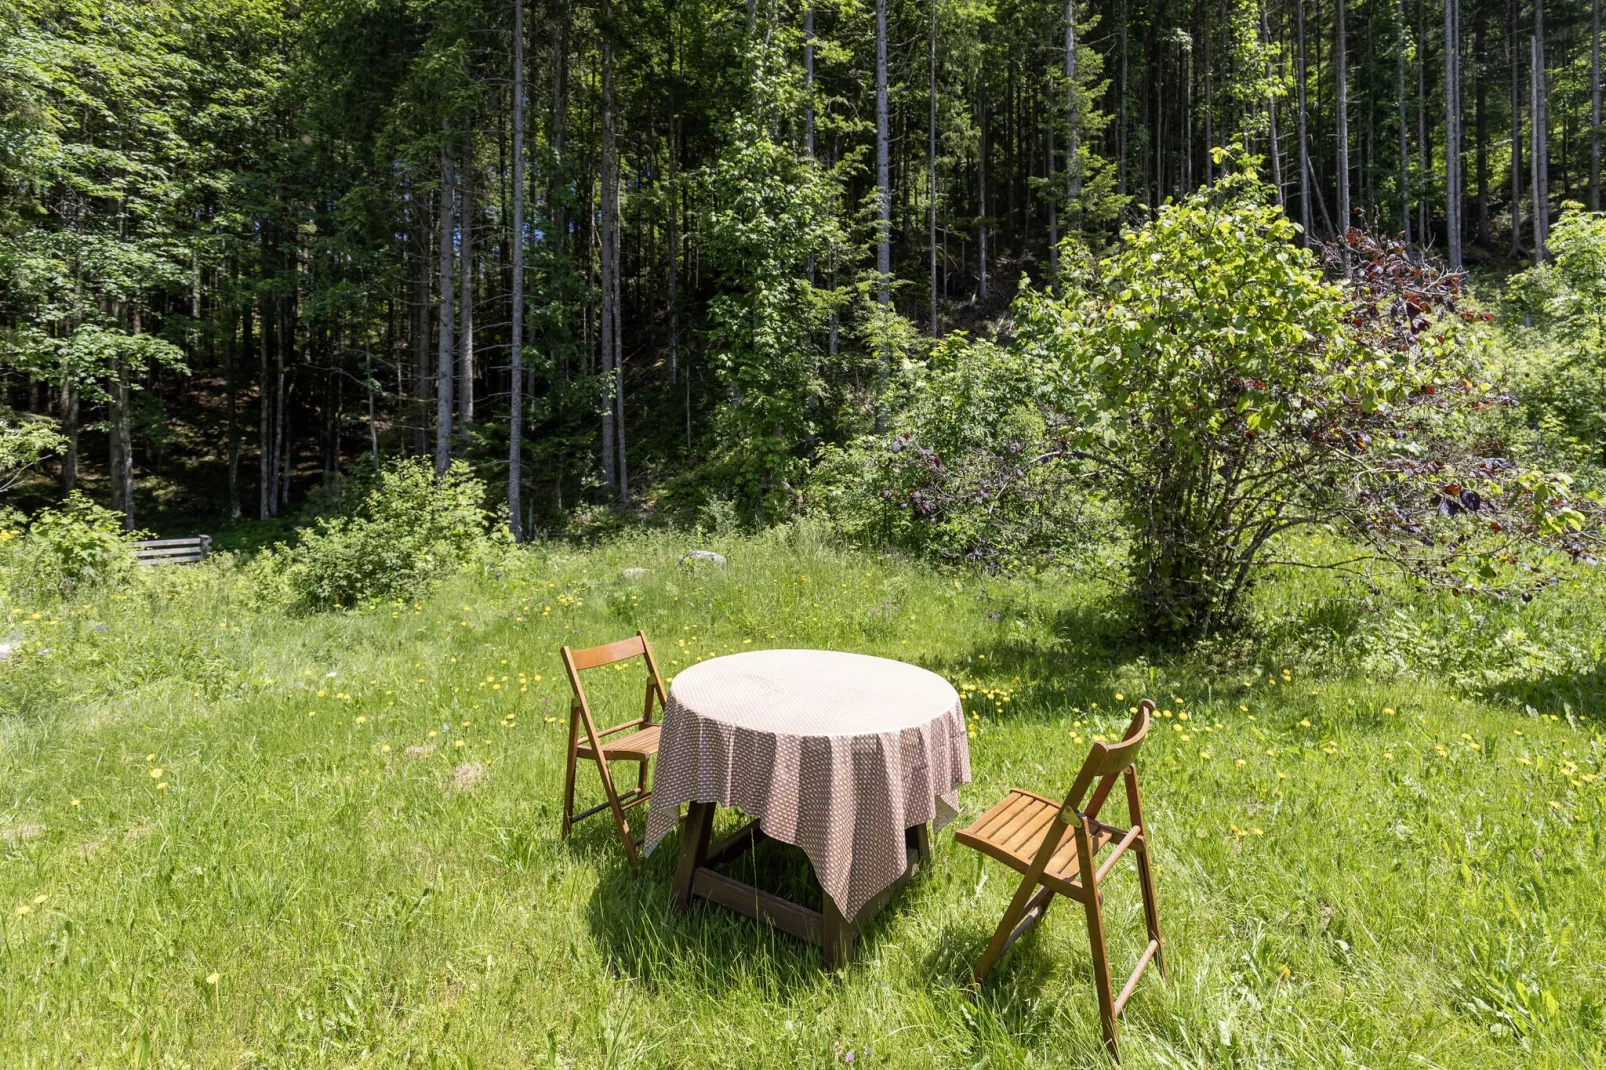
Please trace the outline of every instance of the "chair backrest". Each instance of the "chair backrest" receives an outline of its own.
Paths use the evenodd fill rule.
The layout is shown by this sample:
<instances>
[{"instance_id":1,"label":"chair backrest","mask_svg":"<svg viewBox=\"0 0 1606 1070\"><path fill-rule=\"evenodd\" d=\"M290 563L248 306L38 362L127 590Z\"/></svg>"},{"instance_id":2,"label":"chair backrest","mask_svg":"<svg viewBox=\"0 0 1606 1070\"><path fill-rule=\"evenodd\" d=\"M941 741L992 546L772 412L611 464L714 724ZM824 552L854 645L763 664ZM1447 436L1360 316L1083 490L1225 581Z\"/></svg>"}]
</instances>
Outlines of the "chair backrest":
<instances>
[{"instance_id":1,"label":"chair backrest","mask_svg":"<svg viewBox=\"0 0 1606 1070\"><path fill-rule=\"evenodd\" d=\"M604 667L639 657L644 659L649 674L644 714L642 718L603 731L598 735L607 735L617 730L651 720L653 697L655 693L661 706L667 704L667 694L645 633L638 630L635 636L612 643L575 650L565 646L561 648L561 656L574 693L574 705L583 710L589 720L589 707L579 674L586 670Z\"/></svg>"},{"instance_id":2,"label":"chair backrest","mask_svg":"<svg viewBox=\"0 0 1606 1070\"><path fill-rule=\"evenodd\" d=\"M1155 706L1152 700L1145 699L1139 705L1122 739L1115 743L1094 742L1062 806L1062 813L1083 812L1083 803L1087 801L1085 816L1095 817L1120 774L1133 765L1149 730Z\"/></svg>"}]
</instances>

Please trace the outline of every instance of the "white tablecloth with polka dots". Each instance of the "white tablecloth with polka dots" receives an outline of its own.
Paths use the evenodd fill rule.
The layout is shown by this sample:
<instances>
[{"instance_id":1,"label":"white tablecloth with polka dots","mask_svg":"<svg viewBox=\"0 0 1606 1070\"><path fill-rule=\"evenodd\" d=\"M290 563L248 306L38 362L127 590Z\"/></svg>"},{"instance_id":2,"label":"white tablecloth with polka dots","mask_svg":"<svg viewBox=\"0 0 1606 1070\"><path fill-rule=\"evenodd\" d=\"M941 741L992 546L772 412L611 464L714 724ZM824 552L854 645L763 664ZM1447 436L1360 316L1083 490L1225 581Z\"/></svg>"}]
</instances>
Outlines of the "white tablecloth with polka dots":
<instances>
[{"instance_id":1,"label":"white tablecloth with polka dots","mask_svg":"<svg viewBox=\"0 0 1606 1070\"><path fill-rule=\"evenodd\" d=\"M711 802L734 807L755 818L769 837L804 849L824 890L850 922L865 903L894 882L906 870L905 828L930 822L937 831L958 813L958 787L971 779L964 714L957 691L936 673L905 663L853 653L812 650L760 650L716 658L688 667L673 679L663 720L645 842L648 853L678 821L683 803Z\"/></svg>"}]
</instances>

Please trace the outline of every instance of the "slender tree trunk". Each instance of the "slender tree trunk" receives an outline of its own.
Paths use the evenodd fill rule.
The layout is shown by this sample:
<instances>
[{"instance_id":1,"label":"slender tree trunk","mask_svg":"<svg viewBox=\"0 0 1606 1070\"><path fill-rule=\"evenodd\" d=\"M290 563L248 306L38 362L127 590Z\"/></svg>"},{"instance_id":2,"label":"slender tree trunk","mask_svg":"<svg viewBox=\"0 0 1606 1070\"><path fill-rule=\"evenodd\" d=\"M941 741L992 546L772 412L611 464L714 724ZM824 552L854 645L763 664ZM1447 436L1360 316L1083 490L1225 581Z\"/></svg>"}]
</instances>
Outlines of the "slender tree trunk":
<instances>
[{"instance_id":1,"label":"slender tree trunk","mask_svg":"<svg viewBox=\"0 0 1606 1070\"><path fill-rule=\"evenodd\" d=\"M1205 140L1204 171L1205 184L1210 185L1214 183L1213 132L1213 78L1211 58L1211 40L1213 35L1207 18L1201 27L1203 76L1205 97L1204 108L1204 136ZM1300 33L1299 41L1301 62L1299 91L1301 103L1300 122L1304 123L1303 38L1303 7L1298 6L1298 13ZM1301 124L1301 151L1304 147L1304 128ZM1309 229L1308 213L1302 219L1302 223ZM1301 5L1303 0L1295 0Z\"/></svg>"},{"instance_id":2,"label":"slender tree trunk","mask_svg":"<svg viewBox=\"0 0 1606 1070\"><path fill-rule=\"evenodd\" d=\"M1477 192L1476 197L1476 242L1485 251L1492 247L1488 177L1487 80L1484 59L1487 55L1487 17L1480 8L1476 17L1473 71L1475 82L1475 147Z\"/></svg>"},{"instance_id":3,"label":"slender tree trunk","mask_svg":"<svg viewBox=\"0 0 1606 1070\"><path fill-rule=\"evenodd\" d=\"M438 268L439 324L437 358L435 467L437 474L444 474L450 464L453 427L454 375L454 356L453 213L456 185L449 138L443 141L440 151L441 188L439 200Z\"/></svg>"},{"instance_id":4,"label":"slender tree trunk","mask_svg":"<svg viewBox=\"0 0 1606 1070\"><path fill-rule=\"evenodd\" d=\"M877 298L884 311L889 310L891 269L890 258L890 209L887 65L887 0L876 0L876 162L878 235L877 240ZM884 338L879 355L875 428L879 432L885 429L885 416L882 400L890 369L890 351Z\"/></svg>"},{"instance_id":5,"label":"slender tree trunk","mask_svg":"<svg viewBox=\"0 0 1606 1070\"><path fill-rule=\"evenodd\" d=\"M1444 0L1445 130L1446 215L1448 263L1452 271L1462 268L1461 244L1462 236L1461 218L1460 129L1461 116L1459 67L1460 51L1459 0Z\"/></svg>"},{"instance_id":6,"label":"slender tree trunk","mask_svg":"<svg viewBox=\"0 0 1606 1070\"><path fill-rule=\"evenodd\" d=\"M1349 138L1347 108L1347 53L1345 0L1337 0L1336 15L1336 43L1334 57L1334 66L1336 79L1335 114L1336 121L1337 181L1337 222L1341 235L1346 233L1351 224Z\"/></svg>"},{"instance_id":7,"label":"slender tree trunk","mask_svg":"<svg viewBox=\"0 0 1606 1070\"><path fill-rule=\"evenodd\" d=\"M273 476L276 457L273 446L273 402L275 395L270 375L273 352L276 348L277 326L273 296L265 292L262 296L260 307L262 330L259 354L259 519L269 519L275 502Z\"/></svg>"},{"instance_id":8,"label":"slender tree trunk","mask_svg":"<svg viewBox=\"0 0 1606 1070\"><path fill-rule=\"evenodd\" d=\"M509 528L515 543L524 541L521 507L523 398L523 363L522 359L524 316L523 292L525 183L524 168L524 38L523 19L525 0L514 0L513 26L512 145L511 177L512 187L509 440L509 470L507 494Z\"/></svg>"},{"instance_id":9,"label":"slender tree trunk","mask_svg":"<svg viewBox=\"0 0 1606 1070\"><path fill-rule=\"evenodd\" d=\"M1399 164L1400 204L1403 241L1408 249L1413 245L1411 211L1410 156L1408 132L1406 73L1405 63L1406 41L1408 37L1403 0L1401 0L1399 11L1400 23L1399 39L1396 44L1397 94L1399 133Z\"/></svg>"},{"instance_id":10,"label":"slender tree trunk","mask_svg":"<svg viewBox=\"0 0 1606 1070\"><path fill-rule=\"evenodd\" d=\"M979 113L978 208L979 221L978 240L979 271L978 296L983 303L989 298L987 240L988 235L987 212L987 169L989 140L987 134L987 113L984 99Z\"/></svg>"},{"instance_id":11,"label":"slender tree trunk","mask_svg":"<svg viewBox=\"0 0 1606 1070\"><path fill-rule=\"evenodd\" d=\"M60 424L67 444L62 459L60 473L60 485L63 494L70 494L76 486L80 443L80 402L78 388L72 380L64 378L59 391Z\"/></svg>"},{"instance_id":12,"label":"slender tree trunk","mask_svg":"<svg viewBox=\"0 0 1606 1070\"><path fill-rule=\"evenodd\" d=\"M1512 257L1525 255L1522 239L1521 210L1522 186L1522 160L1523 148L1521 132L1522 111L1521 70L1518 24L1519 0L1508 0L1508 48L1510 60L1511 173L1511 253Z\"/></svg>"},{"instance_id":13,"label":"slender tree trunk","mask_svg":"<svg viewBox=\"0 0 1606 1070\"><path fill-rule=\"evenodd\" d=\"M1277 120L1275 92L1268 89L1266 100L1268 121L1269 151L1273 179L1278 205L1285 205L1285 193L1280 148L1280 140ZM1261 14L1262 41L1267 55L1265 72L1268 88L1274 84L1275 71L1271 60L1273 43L1268 17L1263 7ZM1183 126L1187 128L1189 109L1183 106ZM1188 77L1184 71L1182 78L1184 89L1188 84Z\"/></svg>"},{"instance_id":14,"label":"slender tree trunk","mask_svg":"<svg viewBox=\"0 0 1606 1070\"><path fill-rule=\"evenodd\" d=\"M1120 59L1119 72L1119 120L1117 129L1118 193L1124 197L1127 191L1129 63L1128 32L1129 13L1126 0L1121 0L1119 38ZM1207 110L1206 128L1208 138L1210 118Z\"/></svg>"},{"instance_id":15,"label":"slender tree trunk","mask_svg":"<svg viewBox=\"0 0 1606 1070\"><path fill-rule=\"evenodd\" d=\"M928 174L929 194L928 219L929 305L931 338L939 337L938 304L938 249L937 206L938 202L937 167L937 0L929 0L928 65ZM812 157L812 109L810 115L810 149ZM809 74L812 88L812 56L811 52ZM810 30L812 34L812 3Z\"/></svg>"},{"instance_id":16,"label":"slender tree trunk","mask_svg":"<svg viewBox=\"0 0 1606 1070\"><path fill-rule=\"evenodd\" d=\"M1426 27L1426 0L1418 0L1417 77L1418 158L1418 228L1421 243L1425 246L1432 243L1430 195L1433 174L1426 79L1428 41Z\"/></svg>"},{"instance_id":17,"label":"slender tree trunk","mask_svg":"<svg viewBox=\"0 0 1606 1070\"><path fill-rule=\"evenodd\" d=\"M1545 142L1544 105L1545 84L1542 49L1539 35L1530 36L1530 107L1531 147L1530 151L1533 229L1534 245L1533 254L1536 263L1544 263L1548 238L1548 196L1546 186L1547 155ZM1539 20L1540 0L1536 0L1536 24Z\"/></svg>"},{"instance_id":18,"label":"slender tree trunk","mask_svg":"<svg viewBox=\"0 0 1606 1070\"><path fill-rule=\"evenodd\" d=\"M239 356L236 346L237 320L241 317L231 291L228 298L224 327L225 333L225 346L228 434L228 466L227 477L230 521L237 521L243 516L239 487L239 466L241 450L241 431L238 415L237 393L239 386ZM250 313L248 307L245 319L246 333L249 338Z\"/></svg>"},{"instance_id":19,"label":"slender tree trunk","mask_svg":"<svg viewBox=\"0 0 1606 1070\"><path fill-rule=\"evenodd\" d=\"M1591 38L1591 143L1590 206L1592 211L1601 211L1601 185L1602 91L1601 40L1601 0L1594 0L1592 7Z\"/></svg>"},{"instance_id":20,"label":"slender tree trunk","mask_svg":"<svg viewBox=\"0 0 1606 1070\"><path fill-rule=\"evenodd\" d=\"M288 389L287 368L287 357L294 343L294 334L290 314L290 298L284 297L278 303L279 329L275 360L275 420L273 450L275 460L271 470L272 482L270 501L270 513L277 516L281 506L288 503L290 460L287 393Z\"/></svg>"},{"instance_id":21,"label":"slender tree trunk","mask_svg":"<svg viewBox=\"0 0 1606 1070\"><path fill-rule=\"evenodd\" d=\"M1534 0L1534 33L1532 37L1534 101L1532 120L1535 133L1534 151L1535 177L1533 188L1538 251L1537 256L1547 256L1549 229L1548 84L1543 0Z\"/></svg>"},{"instance_id":22,"label":"slender tree trunk","mask_svg":"<svg viewBox=\"0 0 1606 1070\"><path fill-rule=\"evenodd\" d=\"M457 381L458 419L464 424L473 424L475 415L475 370L473 300L474 261L473 256L474 170L473 139L470 133L464 140L460 195L459 308L460 325L458 334L459 370Z\"/></svg>"},{"instance_id":23,"label":"slender tree trunk","mask_svg":"<svg viewBox=\"0 0 1606 1070\"><path fill-rule=\"evenodd\" d=\"M615 211L614 198L617 193L615 128L613 89L614 60L609 0L603 0L601 7L601 78L602 82L600 208L601 303L599 321L601 372L606 386L605 407L602 419L602 476L608 487L618 489L614 439L616 376L614 365L614 266L612 221ZM749 34L752 29L752 8L749 4Z\"/></svg>"},{"instance_id":24,"label":"slender tree trunk","mask_svg":"<svg viewBox=\"0 0 1606 1070\"><path fill-rule=\"evenodd\" d=\"M1081 225L1081 195L1082 179L1080 155L1080 116L1078 108L1076 14L1074 0L1065 0L1065 47L1064 68L1066 83L1066 121L1067 125L1066 180L1067 231L1079 229Z\"/></svg>"},{"instance_id":25,"label":"slender tree trunk","mask_svg":"<svg viewBox=\"0 0 1606 1070\"><path fill-rule=\"evenodd\" d=\"M411 188L412 210L411 228L413 241L412 292L410 300L412 359L412 402L409 413L409 436L414 454L421 456L427 454L428 444L426 417L431 378L429 365L430 335L430 262L432 224L429 218L429 198L415 183Z\"/></svg>"}]
</instances>

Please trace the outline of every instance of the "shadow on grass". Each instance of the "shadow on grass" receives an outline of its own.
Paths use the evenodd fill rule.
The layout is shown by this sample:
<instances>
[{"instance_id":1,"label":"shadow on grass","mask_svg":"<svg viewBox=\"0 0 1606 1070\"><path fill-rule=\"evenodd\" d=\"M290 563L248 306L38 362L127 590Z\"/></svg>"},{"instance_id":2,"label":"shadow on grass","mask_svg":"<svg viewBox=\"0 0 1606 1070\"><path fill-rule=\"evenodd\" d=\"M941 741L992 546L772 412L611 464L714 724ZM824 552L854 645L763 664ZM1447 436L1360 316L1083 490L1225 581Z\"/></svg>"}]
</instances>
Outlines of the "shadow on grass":
<instances>
[{"instance_id":1,"label":"shadow on grass","mask_svg":"<svg viewBox=\"0 0 1606 1070\"><path fill-rule=\"evenodd\" d=\"M1606 719L1606 665L1597 664L1592 670L1582 673L1547 673L1530 680L1519 680L1489 688L1486 694L1490 700L1529 707L1541 714L1575 718L1581 715L1595 721Z\"/></svg>"},{"instance_id":2,"label":"shadow on grass","mask_svg":"<svg viewBox=\"0 0 1606 1070\"><path fill-rule=\"evenodd\" d=\"M741 987L788 991L817 985L825 975L820 949L756 921L696 898L685 915L672 910L671 887L680 851L680 831L668 834L638 868L629 866L611 823L602 832L576 829L570 843L576 852L592 858L594 850L608 852L597 860L601 877L587 906L586 919L600 950L616 976L633 978L651 988L692 986L711 996ZM822 894L807 857L798 847L763 839L755 848L719 868L720 872L814 910L822 909ZM876 917L855 942L854 960L866 959L908 905L923 875L917 875ZM741 820L738 811L721 809L716 823L715 838L733 832Z\"/></svg>"}]
</instances>

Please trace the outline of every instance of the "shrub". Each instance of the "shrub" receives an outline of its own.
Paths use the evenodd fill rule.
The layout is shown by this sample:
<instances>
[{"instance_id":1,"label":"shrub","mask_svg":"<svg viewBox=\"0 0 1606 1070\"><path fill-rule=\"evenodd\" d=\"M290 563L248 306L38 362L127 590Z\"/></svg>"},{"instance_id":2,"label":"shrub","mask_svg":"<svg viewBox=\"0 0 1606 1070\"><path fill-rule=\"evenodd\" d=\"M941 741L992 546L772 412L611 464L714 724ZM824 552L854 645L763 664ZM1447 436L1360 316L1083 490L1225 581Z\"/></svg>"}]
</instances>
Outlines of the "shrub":
<instances>
[{"instance_id":1,"label":"shrub","mask_svg":"<svg viewBox=\"0 0 1606 1070\"><path fill-rule=\"evenodd\" d=\"M486 489L463 462L456 462L438 479L424 458L403 458L386 465L364 497L358 515L319 518L314 527L302 531L294 548L278 547L273 559L292 603L304 610L349 607L368 600L412 597L424 591L435 580L455 570L489 544Z\"/></svg>"},{"instance_id":2,"label":"shrub","mask_svg":"<svg viewBox=\"0 0 1606 1070\"><path fill-rule=\"evenodd\" d=\"M133 541L144 533L123 530L121 515L94 503L76 490L60 506L41 511L28 523L25 536L17 541L12 564L19 574L15 579L22 586L64 594L81 587L124 579L134 564Z\"/></svg>"},{"instance_id":3,"label":"shrub","mask_svg":"<svg viewBox=\"0 0 1606 1070\"><path fill-rule=\"evenodd\" d=\"M1596 466L1606 465L1606 214L1591 214L1574 208L1557 222L1548 245L1555 257L1554 263L1537 266L1512 279L1510 300L1516 311L1532 322L1543 348L1526 369L1524 399L1536 424L1558 451L1571 459Z\"/></svg>"},{"instance_id":4,"label":"shrub","mask_svg":"<svg viewBox=\"0 0 1606 1070\"><path fill-rule=\"evenodd\" d=\"M1311 527L1341 530L1367 547L1352 559L1322 566L1362 571L1381 560L1462 593L1528 593L1545 582L1533 569L1560 549L1576 560L1600 538L1601 505L1574 495L1566 478L1524 468L1479 434L1486 410L1513 402L1492 393L1474 358L1473 336L1483 316L1465 308L1458 276L1416 261L1400 243L1379 243L1355 231L1317 256L1292 244L1297 231L1258 180L1246 170L1161 211L1102 260L1074 272L1059 296L1025 288L1015 307L1015 356L1001 363L1034 370L1014 388L1014 401L1036 407L1040 420L1029 420L1002 398L980 407L993 441L948 455L918 437L889 443L921 480L903 495L910 512L939 528L968 518L973 555L1007 544L1011 517L1064 515L1067 491L1077 480L1117 508L1128 541L1130 581L1151 632L1199 636L1232 624L1283 533ZM973 347L966 364L1000 363L986 347Z\"/></svg>"}]
</instances>

